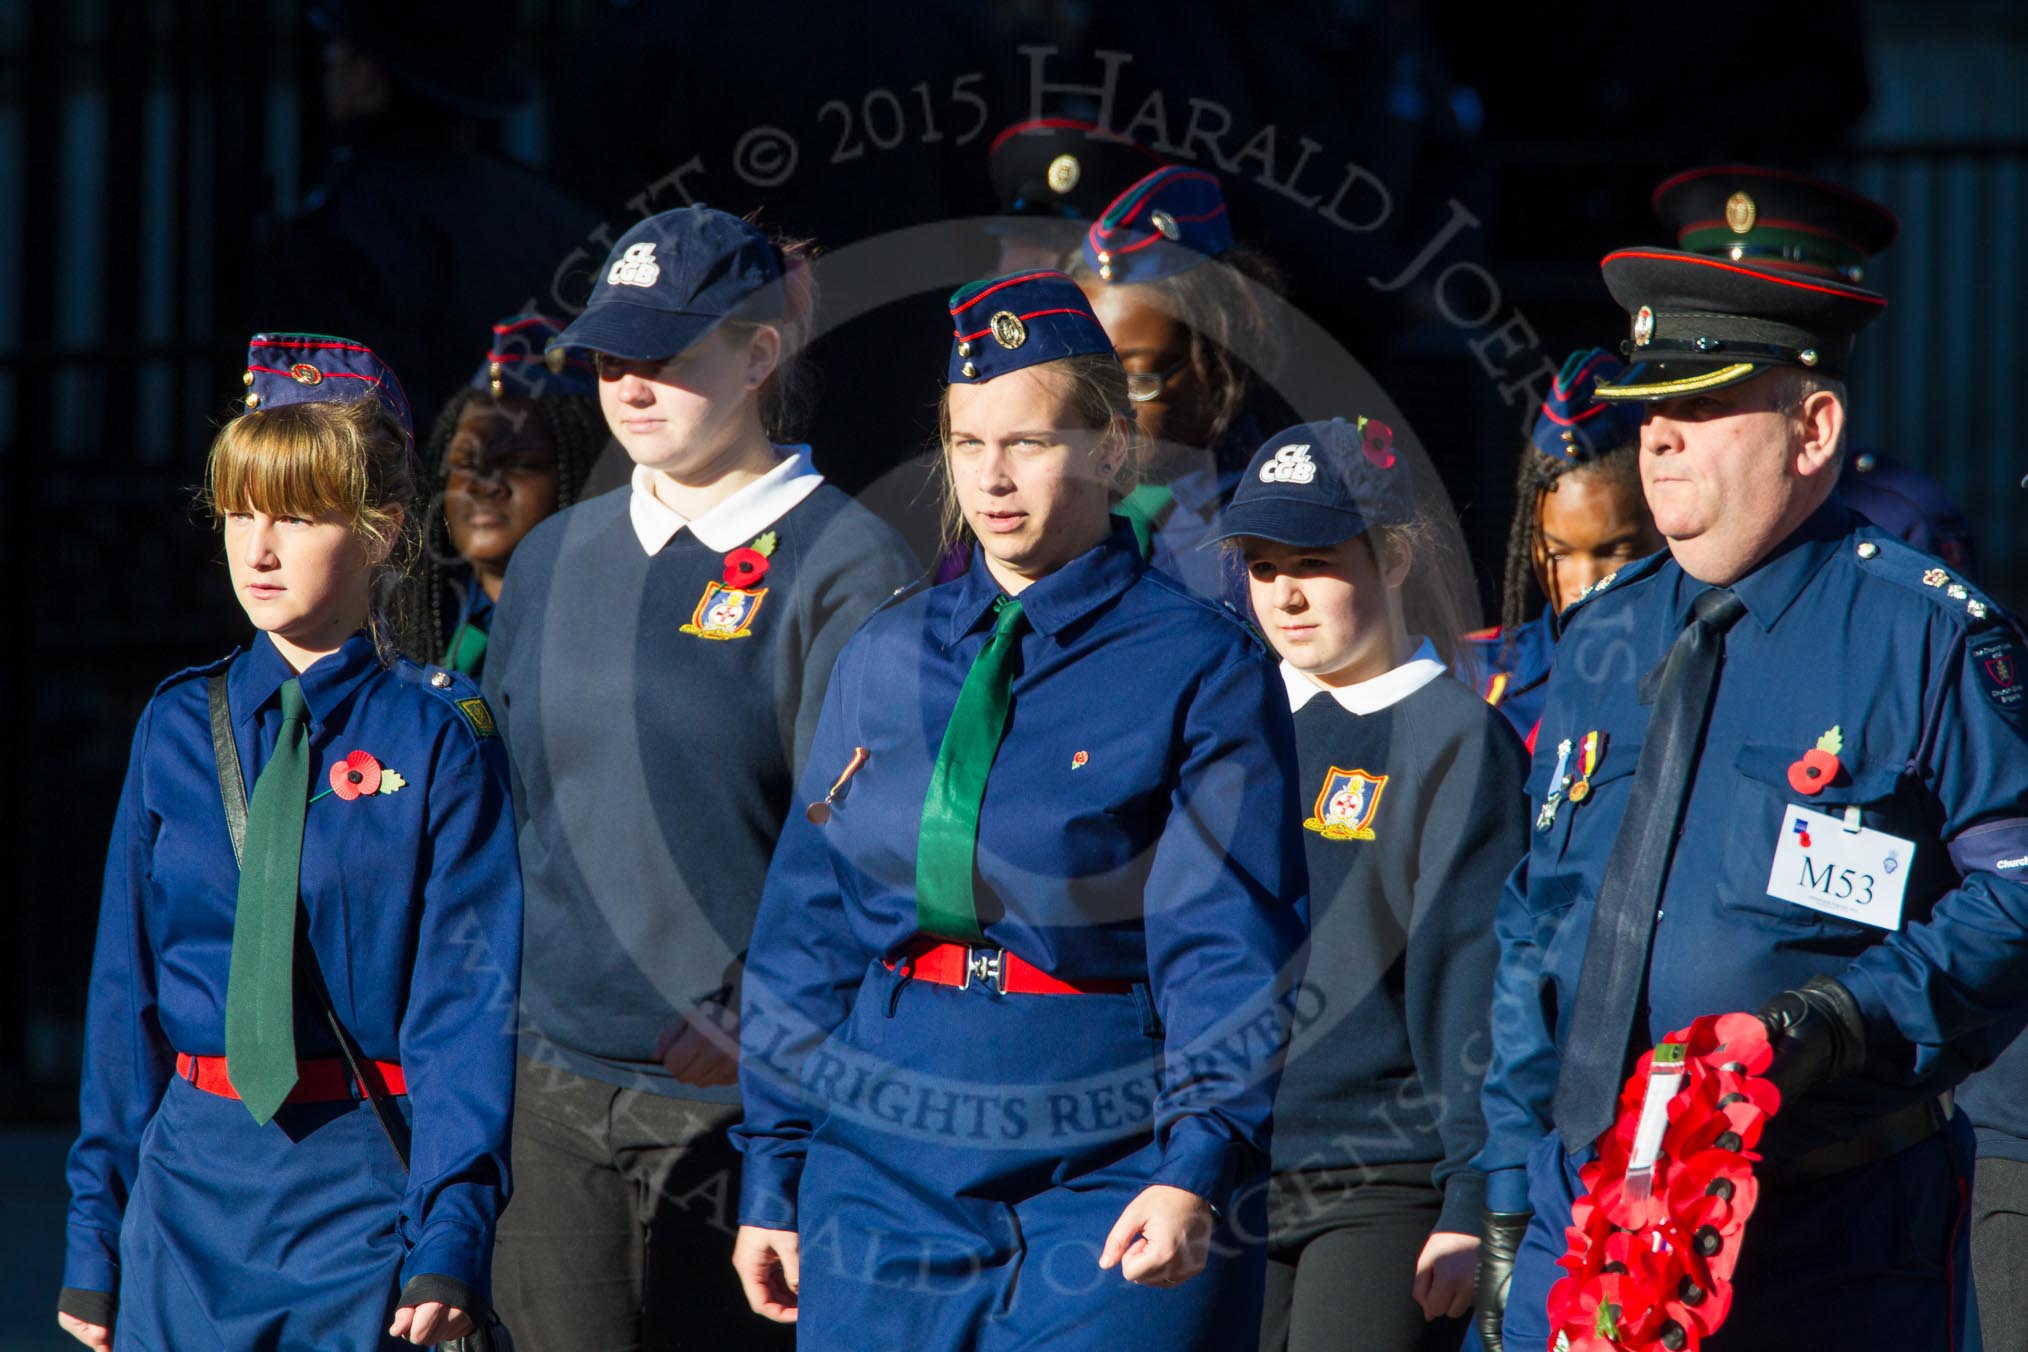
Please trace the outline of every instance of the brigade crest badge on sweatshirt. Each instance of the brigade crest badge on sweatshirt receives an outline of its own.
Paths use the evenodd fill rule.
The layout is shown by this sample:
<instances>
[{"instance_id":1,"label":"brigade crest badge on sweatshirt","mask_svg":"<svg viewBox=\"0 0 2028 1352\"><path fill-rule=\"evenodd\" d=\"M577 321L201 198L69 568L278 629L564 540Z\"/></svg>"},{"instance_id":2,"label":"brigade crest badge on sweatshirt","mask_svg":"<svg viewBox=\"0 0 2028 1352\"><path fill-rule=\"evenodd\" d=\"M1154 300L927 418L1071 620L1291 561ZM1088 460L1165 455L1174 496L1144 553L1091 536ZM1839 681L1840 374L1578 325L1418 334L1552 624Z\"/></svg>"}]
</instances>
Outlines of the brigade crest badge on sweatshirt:
<instances>
[{"instance_id":1,"label":"brigade crest badge on sweatshirt","mask_svg":"<svg viewBox=\"0 0 2028 1352\"><path fill-rule=\"evenodd\" d=\"M751 590L726 586L715 581L708 583L689 623L681 625L681 632L712 640L727 640L750 637L752 623L766 594L765 587Z\"/></svg>"},{"instance_id":2,"label":"brigade crest badge on sweatshirt","mask_svg":"<svg viewBox=\"0 0 2028 1352\"><path fill-rule=\"evenodd\" d=\"M1332 840L1372 840L1376 836L1371 824L1387 779L1387 775L1373 775L1361 769L1342 769L1332 765L1314 804L1312 815L1303 822L1304 827Z\"/></svg>"}]
</instances>

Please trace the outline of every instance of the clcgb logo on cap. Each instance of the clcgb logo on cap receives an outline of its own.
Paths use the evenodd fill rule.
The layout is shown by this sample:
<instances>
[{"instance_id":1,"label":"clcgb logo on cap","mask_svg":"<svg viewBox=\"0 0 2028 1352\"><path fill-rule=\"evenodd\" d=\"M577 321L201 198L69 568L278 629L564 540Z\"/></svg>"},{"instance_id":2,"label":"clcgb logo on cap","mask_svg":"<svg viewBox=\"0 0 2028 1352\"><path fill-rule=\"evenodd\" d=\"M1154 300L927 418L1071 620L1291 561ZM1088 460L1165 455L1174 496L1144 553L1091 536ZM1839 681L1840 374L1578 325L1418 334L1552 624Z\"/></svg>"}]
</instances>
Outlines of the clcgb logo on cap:
<instances>
[{"instance_id":1,"label":"clcgb logo on cap","mask_svg":"<svg viewBox=\"0 0 2028 1352\"><path fill-rule=\"evenodd\" d=\"M1635 346L1646 346L1652 341L1655 323L1654 314L1650 307L1644 305L1638 308L1632 327L1632 337Z\"/></svg>"},{"instance_id":2,"label":"clcgb logo on cap","mask_svg":"<svg viewBox=\"0 0 2028 1352\"><path fill-rule=\"evenodd\" d=\"M1057 155L1048 165L1046 176L1049 187L1058 194L1066 194L1075 188L1081 177L1081 165L1073 154L1065 153Z\"/></svg>"},{"instance_id":3,"label":"clcgb logo on cap","mask_svg":"<svg viewBox=\"0 0 2028 1352\"><path fill-rule=\"evenodd\" d=\"M289 375L300 384L311 386L321 383L323 376L318 367L308 362L298 362L289 367Z\"/></svg>"},{"instance_id":4,"label":"clcgb logo on cap","mask_svg":"<svg viewBox=\"0 0 2028 1352\"><path fill-rule=\"evenodd\" d=\"M620 259L616 260L609 271L607 279L609 284L648 287L655 285L660 275L660 266L654 257L655 241L644 241L629 246Z\"/></svg>"},{"instance_id":5,"label":"clcgb logo on cap","mask_svg":"<svg viewBox=\"0 0 2028 1352\"><path fill-rule=\"evenodd\" d=\"M1316 467L1310 455L1310 444L1292 444L1280 448L1272 459L1263 464L1258 478L1264 483L1309 484L1316 477Z\"/></svg>"}]
</instances>

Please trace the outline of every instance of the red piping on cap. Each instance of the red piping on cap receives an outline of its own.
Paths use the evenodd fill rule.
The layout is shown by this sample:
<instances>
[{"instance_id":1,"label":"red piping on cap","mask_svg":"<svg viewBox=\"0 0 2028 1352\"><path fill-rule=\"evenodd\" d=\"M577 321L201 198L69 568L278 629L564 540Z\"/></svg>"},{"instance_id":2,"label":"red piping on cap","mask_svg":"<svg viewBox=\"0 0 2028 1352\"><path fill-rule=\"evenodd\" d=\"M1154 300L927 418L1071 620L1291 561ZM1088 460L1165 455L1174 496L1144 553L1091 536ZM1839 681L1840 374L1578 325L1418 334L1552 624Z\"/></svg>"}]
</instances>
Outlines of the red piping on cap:
<instances>
[{"instance_id":1,"label":"red piping on cap","mask_svg":"<svg viewBox=\"0 0 2028 1352\"><path fill-rule=\"evenodd\" d=\"M1771 275L1766 272L1696 255L1635 250L1621 250L1606 255L1601 261L1601 267L1616 259L1626 258L1647 259L1658 261L1691 263L1733 272L1778 285L1884 306L1886 297L1864 293L1855 289L1823 286Z\"/></svg>"}]
</instances>

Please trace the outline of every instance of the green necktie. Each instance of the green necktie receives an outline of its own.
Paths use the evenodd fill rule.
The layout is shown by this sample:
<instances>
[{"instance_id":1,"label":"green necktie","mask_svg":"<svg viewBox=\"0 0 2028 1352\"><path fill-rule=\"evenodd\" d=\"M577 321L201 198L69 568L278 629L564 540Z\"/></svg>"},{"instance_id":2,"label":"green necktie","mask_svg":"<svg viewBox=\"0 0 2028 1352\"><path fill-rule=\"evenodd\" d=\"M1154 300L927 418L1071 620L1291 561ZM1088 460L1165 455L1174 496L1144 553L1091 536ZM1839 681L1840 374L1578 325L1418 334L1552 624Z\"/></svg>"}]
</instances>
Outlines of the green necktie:
<instances>
[{"instance_id":1,"label":"green necktie","mask_svg":"<svg viewBox=\"0 0 2028 1352\"><path fill-rule=\"evenodd\" d=\"M235 916L226 1006L225 1041L230 1083L257 1123L269 1122L299 1078L293 1031L293 969L300 862L311 768L307 730L307 713L299 682L290 678L280 689L282 723L273 752L257 781L249 804Z\"/></svg>"},{"instance_id":2,"label":"green necktie","mask_svg":"<svg viewBox=\"0 0 2028 1352\"><path fill-rule=\"evenodd\" d=\"M920 828L916 877L918 928L924 934L971 943L983 939L973 889L980 810L991 766L1007 726L1011 708L1010 689L1024 616L1020 601L1002 596L996 603L996 617L992 635L968 672L945 733L931 777Z\"/></svg>"},{"instance_id":3,"label":"green necktie","mask_svg":"<svg viewBox=\"0 0 2028 1352\"><path fill-rule=\"evenodd\" d=\"M461 674L474 675L478 670L488 644L488 636L485 630L468 621L460 625L448 650L445 664L452 670Z\"/></svg>"},{"instance_id":4,"label":"green necktie","mask_svg":"<svg viewBox=\"0 0 2028 1352\"><path fill-rule=\"evenodd\" d=\"M1143 483L1127 493L1114 508L1114 512L1127 520L1135 535L1139 551L1144 561L1151 558L1154 533L1173 507L1176 499L1172 488L1164 484Z\"/></svg>"}]
</instances>

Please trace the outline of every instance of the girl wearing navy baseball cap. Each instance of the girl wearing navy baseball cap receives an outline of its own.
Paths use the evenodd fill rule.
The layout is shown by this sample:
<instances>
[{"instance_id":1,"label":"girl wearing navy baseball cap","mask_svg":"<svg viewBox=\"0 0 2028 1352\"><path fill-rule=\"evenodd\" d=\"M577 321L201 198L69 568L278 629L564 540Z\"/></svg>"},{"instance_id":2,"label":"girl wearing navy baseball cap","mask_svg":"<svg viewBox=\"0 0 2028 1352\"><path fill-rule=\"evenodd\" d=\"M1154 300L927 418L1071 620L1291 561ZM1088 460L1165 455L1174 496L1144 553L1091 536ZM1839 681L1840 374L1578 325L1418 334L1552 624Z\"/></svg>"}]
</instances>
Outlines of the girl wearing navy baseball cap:
<instances>
[{"instance_id":1,"label":"girl wearing navy baseball cap","mask_svg":"<svg viewBox=\"0 0 2028 1352\"><path fill-rule=\"evenodd\" d=\"M1384 421L1365 418L1296 425L1265 442L1242 477L1219 530L1244 561L1253 615L1280 658L1281 687L1295 722L1313 927L1296 1030L1278 1097L1268 1207L1268 1281L1261 1347L1300 1352L1343 1347L1349 1329L1374 1352L1457 1348L1472 1299L1484 1181L1471 1163L1486 1135L1478 1100L1496 953L1492 919L1505 875L1527 848L1526 754L1497 712L1450 678L1431 641L1413 634L1409 582L1439 551L1430 513L1417 508L1408 464Z\"/></svg>"},{"instance_id":2,"label":"girl wearing navy baseball cap","mask_svg":"<svg viewBox=\"0 0 2028 1352\"><path fill-rule=\"evenodd\" d=\"M867 613L915 572L900 538L818 472L810 447L789 441L798 408L795 358L813 326L816 289L807 246L774 240L750 222L699 205L643 219L615 243L586 309L547 345L555 363L590 362L605 423L634 464L631 483L545 519L516 547L494 615L484 671L515 768L528 907L515 1135L516 1195L501 1229L500 1302L524 1350L752 1343L756 1329L724 1260L727 1234L703 1194L733 1186L738 1166L725 1132L738 1117L736 995L763 878L840 648Z\"/></svg>"},{"instance_id":3,"label":"girl wearing navy baseball cap","mask_svg":"<svg viewBox=\"0 0 2028 1352\"><path fill-rule=\"evenodd\" d=\"M1112 514L1135 435L1125 373L1079 288L1060 272L1034 272L977 282L955 294L941 458L966 571L879 609L841 653L791 820L770 870L749 960L742 1022L745 1172L735 1264L755 1310L798 1327L804 1347L1153 1347L1220 1350L1251 1345L1258 1329L1262 1274L1259 1204L1273 1090L1306 915L1288 719L1271 663L1247 628L1146 563L1128 522Z\"/></svg>"}]
</instances>

